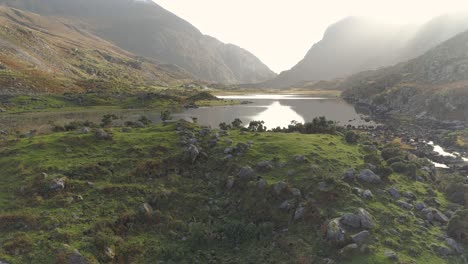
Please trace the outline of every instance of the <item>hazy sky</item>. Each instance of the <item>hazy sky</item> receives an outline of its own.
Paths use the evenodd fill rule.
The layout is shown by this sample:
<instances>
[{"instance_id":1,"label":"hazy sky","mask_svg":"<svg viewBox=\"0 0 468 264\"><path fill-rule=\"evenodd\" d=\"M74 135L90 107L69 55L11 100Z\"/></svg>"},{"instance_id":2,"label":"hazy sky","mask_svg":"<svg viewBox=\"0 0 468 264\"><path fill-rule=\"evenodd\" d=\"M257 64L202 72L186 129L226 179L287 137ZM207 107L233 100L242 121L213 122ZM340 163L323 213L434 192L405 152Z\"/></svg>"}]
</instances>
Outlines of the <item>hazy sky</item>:
<instances>
[{"instance_id":1,"label":"hazy sky","mask_svg":"<svg viewBox=\"0 0 468 264\"><path fill-rule=\"evenodd\" d=\"M224 42L236 44L252 52L273 70L277 72L289 69L302 59L311 46L322 38L324 32L329 25L347 16L356 15L377 18L393 23L405 24L410 23L420 23L440 14L464 10L468 10L468 0L326 0L203 0L153 0L158 4L193 24L205 34L210 35Z\"/></svg>"}]
</instances>

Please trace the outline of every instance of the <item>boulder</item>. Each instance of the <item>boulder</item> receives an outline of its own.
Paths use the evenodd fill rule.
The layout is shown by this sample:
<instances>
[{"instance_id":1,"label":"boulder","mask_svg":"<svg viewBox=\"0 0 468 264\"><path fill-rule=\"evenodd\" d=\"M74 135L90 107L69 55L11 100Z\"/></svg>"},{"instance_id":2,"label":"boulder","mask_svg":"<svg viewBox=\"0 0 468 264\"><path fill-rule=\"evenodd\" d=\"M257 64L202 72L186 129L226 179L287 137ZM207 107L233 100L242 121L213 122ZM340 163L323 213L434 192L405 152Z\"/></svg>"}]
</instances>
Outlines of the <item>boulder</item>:
<instances>
[{"instance_id":1,"label":"boulder","mask_svg":"<svg viewBox=\"0 0 468 264\"><path fill-rule=\"evenodd\" d=\"M445 241L448 246L453 249L454 252L458 254L463 254L464 250L462 246L455 241L454 239L450 238L446 238Z\"/></svg>"},{"instance_id":2,"label":"boulder","mask_svg":"<svg viewBox=\"0 0 468 264\"><path fill-rule=\"evenodd\" d=\"M297 188L292 188L291 190L291 194L296 197L300 197L301 195L301 191Z\"/></svg>"},{"instance_id":3,"label":"boulder","mask_svg":"<svg viewBox=\"0 0 468 264\"><path fill-rule=\"evenodd\" d=\"M374 221L372 216L366 210L362 208L359 208L355 214L349 213L344 214L340 219L340 222L345 225L355 228L359 228L370 229L374 227L375 225L375 221Z\"/></svg>"},{"instance_id":4,"label":"boulder","mask_svg":"<svg viewBox=\"0 0 468 264\"><path fill-rule=\"evenodd\" d=\"M351 213L346 213L340 218L340 222L345 225L355 228L357 228L361 227L360 217L355 214Z\"/></svg>"},{"instance_id":5,"label":"boulder","mask_svg":"<svg viewBox=\"0 0 468 264\"><path fill-rule=\"evenodd\" d=\"M413 209L413 205L406 202L402 200L398 200L397 202L396 200L396 204L403 208L408 209L406 210L410 210Z\"/></svg>"},{"instance_id":6,"label":"boulder","mask_svg":"<svg viewBox=\"0 0 468 264\"><path fill-rule=\"evenodd\" d=\"M425 207L426 209L426 207L425 203L421 202L419 202L415 204L415 209L419 211L423 210Z\"/></svg>"},{"instance_id":7,"label":"boulder","mask_svg":"<svg viewBox=\"0 0 468 264\"><path fill-rule=\"evenodd\" d=\"M254 170L250 167L249 166L245 166L240 169L237 175L240 178L246 179L247 178L253 178L255 174Z\"/></svg>"},{"instance_id":8,"label":"boulder","mask_svg":"<svg viewBox=\"0 0 468 264\"><path fill-rule=\"evenodd\" d=\"M353 169L349 169L349 170L345 172L342 176L342 179L346 181L353 181L355 178L355 170Z\"/></svg>"},{"instance_id":9,"label":"boulder","mask_svg":"<svg viewBox=\"0 0 468 264\"><path fill-rule=\"evenodd\" d=\"M90 131L90 128L86 127L84 127L79 130L79 134L86 134L90 133L91 129Z\"/></svg>"},{"instance_id":10,"label":"boulder","mask_svg":"<svg viewBox=\"0 0 468 264\"><path fill-rule=\"evenodd\" d=\"M65 189L65 184L66 178L62 177L62 178L55 179L51 182L49 186L49 190L54 191L60 191Z\"/></svg>"},{"instance_id":11,"label":"boulder","mask_svg":"<svg viewBox=\"0 0 468 264\"><path fill-rule=\"evenodd\" d=\"M294 216L294 220L298 220L302 218L303 217L305 212L305 208L303 207L298 207L295 211Z\"/></svg>"},{"instance_id":12,"label":"boulder","mask_svg":"<svg viewBox=\"0 0 468 264\"><path fill-rule=\"evenodd\" d=\"M366 170L361 171L359 175L358 174L358 179L363 182L371 184L378 184L382 182L381 178L372 171L368 169L364 169Z\"/></svg>"},{"instance_id":13,"label":"boulder","mask_svg":"<svg viewBox=\"0 0 468 264\"><path fill-rule=\"evenodd\" d=\"M278 208L284 210L289 210L291 207L291 205L288 200L284 200L286 201L282 202Z\"/></svg>"},{"instance_id":14,"label":"boulder","mask_svg":"<svg viewBox=\"0 0 468 264\"><path fill-rule=\"evenodd\" d=\"M84 258L78 250L74 250L70 255L68 258L68 264L88 264L87 260Z\"/></svg>"},{"instance_id":15,"label":"boulder","mask_svg":"<svg viewBox=\"0 0 468 264\"><path fill-rule=\"evenodd\" d=\"M356 244L361 245L369 238L370 234L370 232L368 231L362 231L358 233L351 236L351 238Z\"/></svg>"},{"instance_id":16,"label":"boulder","mask_svg":"<svg viewBox=\"0 0 468 264\"><path fill-rule=\"evenodd\" d=\"M257 183L257 188L262 189L264 189L267 185L267 184L266 180L262 179L260 179Z\"/></svg>"},{"instance_id":17,"label":"boulder","mask_svg":"<svg viewBox=\"0 0 468 264\"><path fill-rule=\"evenodd\" d=\"M260 161L256 166L256 170L260 172L267 172L272 170L273 168L273 163L270 161Z\"/></svg>"},{"instance_id":18,"label":"boulder","mask_svg":"<svg viewBox=\"0 0 468 264\"><path fill-rule=\"evenodd\" d=\"M337 218L332 220L327 224L326 237L327 241L328 241L335 244L340 244L344 242L346 233L344 229L341 227L340 220L341 219Z\"/></svg>"},{"instance_id":19,"label":"boulder","mask_svg":"<svg viewBox=\"0 0 468 264\"><path fill-rule=\"evenodd\" d=\"M295 161L298 162L305 162L307 161L307 157L306 159L305 155L295 155L294 158Z\"/></svg>"},{"instance_id":20,"label":"boulder","mask_svg":"<svg viewBox=\"0 0 468 264\"><path fill-rule=\"evenodd\" d=\"M343 255L351 254L357 250L358 249L358 245L355 243L351 243L353 244L349 244L341 249L339 253Z\"/></svg>"},{"instance_id":21,"label":"boulder","mask_svg":"<svg viewBox=\"0 0 468 264\"><path fill-rule=\"evenodd\" d=\"M234 185L235 181L233 177L229 177L226 183L226 188L228 189L232 189Z\"/></svg>"},{"instance_id":22,"label":"boulder","mask_svg":"<svg viewBox=\"0 0 468 264\"><path fill-rule=\"evenodd\" d=\"M187 151L189 154L192 161L192 163L194 163L198 157L200 153L198 148L194 145L190 145L187 150Z\"/></svg>"},{"instance_id":23,"label":"boulder","mask_svg":"<svg viewBox=\"0 0 468 264\"><path fill-rule=\"evenodd\" d=\"M95 138L99 140L108 140L112 138L112 136L102 129L97 129L95 133Z\"/></svg>"},{"instance_id":24,"label":"boulder","mask_svg":"<svg viewBox=\"0 0 468 264\"><path fill-rule=\"evenodd\" d=\"M397 259L398 261L398 256L394 251L390 250L385 250L384 252L384 256L389 259L392 260L396 261Z\"/></svg>"},{"instance_id":25,"label":"boulder","mask_svg":"<svg viewBox=\"0 0 468 264\"><path fill-rule=\"evenodd\" d=\"M280 195L285 189L286 191L287 185L285 182L281 181L274 185L274 192L278 195Z\"/></svg>"},{"instance_id":26,"label":"boulder","mask_svg":"<svg viewBox=\"0 0 468 264\"><path fill-rule=\"evenodd\" d=\"M362 197L366 199L372 199L373 197L373 195L371 191L370 190L366 190L362 193Z\"/></svg>"},{"instance_id":27,"label":"boulder","mask_svg":"<svg viewBox=\"0 0 468 264\"><path fill-rule=\"evenodd\" d=\"M137 121L133 123L133 127L138 128L145 128L145 124L144 123L140 121Z\"/></svg>"},{"instance_id":28,"label":"boulder","mask_svg":"<svg viewBox=\"0 0 468 264\"><path fill-rule=\"evenodd\" d=\"M394 199L398 199L400 198L400 194L398 190L398 189L392 187L392 188L387 189L387 191Z\"/></svg>"}]
</instances>

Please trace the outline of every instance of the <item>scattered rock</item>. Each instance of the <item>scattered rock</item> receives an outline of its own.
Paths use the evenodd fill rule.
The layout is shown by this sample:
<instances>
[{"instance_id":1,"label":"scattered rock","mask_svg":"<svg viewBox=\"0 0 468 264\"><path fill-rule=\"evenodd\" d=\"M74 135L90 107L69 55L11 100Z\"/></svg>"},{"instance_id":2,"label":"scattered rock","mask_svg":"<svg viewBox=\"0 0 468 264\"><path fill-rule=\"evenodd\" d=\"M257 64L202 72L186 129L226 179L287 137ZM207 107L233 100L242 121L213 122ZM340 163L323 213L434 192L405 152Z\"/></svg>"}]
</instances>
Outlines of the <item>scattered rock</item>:
<instances>
[{"instance_id":1,"label":"scattered rock","mask_svg":"<svg viewBox=\"0 0 468 264\"><path fill-rule=\"evenodd\" d=\"M76 250L72 253L71 253L68 259L68 264L88 264L88 263L84 257L81 254L78 250Z\"/></svg>"},{"instance_id":2,"label":"scattered rock","mask_svg":"<svg viewBox=\"0 0 468 264\"><path fill-rule=\"evenodd\" d=\"M342 179L348 181L353 181L355 178L355 170L353 169L349 169L348 171L343 174Z\"/></svg>"},{"instance_id":3,"label":"scattered rock","mask_svg":"<svg viewBox=\"0 0 468 264\"><path fill-rule=\"evenodd\" d=\"M295 161L298 162L306 162L307 160L305 156L306 155L295 155L294 158Z\"/></svg>"},{"instance_id":4,"label":"scattered rock","mask_svg":"<svg viewBox=\"0 0 468 264\"><path fill-rule=\"evenodd\" d=\"M100 140L107 140L112 139L112 136L102 129L97 129L95 133L95 137Z\"/></svg>"},{"instance_id":5,"label":"scattered rock","mask_svg":"<svg viewBox=\"0 0 468 264\"><path fill-rule=\"evenodd\" d=\"M143 122L139 121L137 121L133 123L133 127L136 128L145 128L146 126Z\"/></svg>"},{"instance_id":6,"label":"scattered rock","mask_svg":"<svg viewBox=\"0 0 468 264\"><path fill-rule=\"evenodd\" d=\"M346 234L344 230L341 226L339 217L335 219L331 220L327 225L326 238L328 241L336 244L340 244L344 242L345 240L345 234Z\"/></svg>"},{"instance_id":7,"label":"scattered rock","mask_svg":"<svg viewBox=\"0 0 468 264\"><path fill-rule=\"evenodd\" d=\"M63 178L56 179L51 182L49 186L49 189L52 191L60 191L65 189L65 184L66 178L63 177Z\"/></svg>"},{"instance_id":8,"label":"scattered rock","mask_svg":"<svg viewBox=\"0 0 468 264\"><path fill-rule=\"evenodd\" d=\"M389 188L387 191L393 198L398 199L400 198L400 194L398 190L398 189L391 187L393 188Z\"/></svg>"},{"instance_id":9,"label":"scattered rock","mask_svg":"<svg viewBox=\"0 0 468 264\"><path fill-rule=\"evenodd\" d=\"M374 184L378 184L382 182L380 176L377 175L372 171L368 169L366 169L362 171L361 172L358 176L358 179L366 183Z\"/></svg>"},{"instance_id":10,"label":"scattered rock","mask_svg":"<svg viewBox=\"0 0 468 264\"><path fill-rule=\"evenodd\" d=\"M413 205L406 202L402 200L398 200L397 202L396 200L396 204L400 206L401 207L405 208L405 209L409 210L413 209Z\"/></svg>"},{"instance_id":11,"label":"scattered rock","mask_svg":"<svg viewBox=\"0 0 468 264\"><path fill-rule=\"evenodd\" d=\"M139 212L144 215L147 215L148 216L152 214L153 210L152 206L151 205L147 203L143 203L139 208Z\"/></svg>"},{"instance_id":12,"label":"scattered rock","mask_svg":"<svg viewBox=\"0 0 468 264\"><path fill-rule=\"evenodd\" d=\"M294 220L298 220L303 217L305 212L305 208L304 207L300 207L296 209L294 215Z\"/></svg>"},{"instance_id":13,"label":"scattered rock","mask_svg":"<svg viewBox=\"0 0 468 264\"><path fill-rule=\"evenodd\" d=\"M237 175L240 178L244 178L242 179L249 178L253 178L255 174L254 170L250 167L249 166L245 166L240 169Z\"/></svg>"},{"instance_id":14,"label":"scattered rock","mask_svg":"<svg viewBox=\"0 0 468 264\"><path fill-rule=\"evenodd\" d=\"M301 195L301 191L297 188L292 188L291 191L292 195L296 197L300 197Z\"/></svg>"},{"instance_id":15,"label":"scattered rock","mask_svg":"<svg viewBox=\"0 0 468 264\"><path fill-rule=\"evenodd\" d=\"M415 204L415 209L419 211L423 210L425 207L426 209L426 207L425 203L421 202L419 202Z\"/></svg>"},{"instance_id":16,"label":"scattered rock","mask_svg":"<svg viewBox=\"0 0 468 264\"><path fill-rule=\"evenodd\" d=\"M384 252L384 256L387 257L387 258L395 261L398 260L398 256L397 255L394 251L390 250L385 250Z\"/></svg>"},{"instance_id":17,"label":"scattered rock","mask_svg":"<svg viewBox=\"0 0 468 264\"><path fill-rule=\"evenodd\" d=\"M192 163L194 163L199 155L200 153L198 149L195 145L190 145L188 148L187 152L188 152L192 161Z\"/></svg>"},{"instance_id":18,"label":"scattered rock","mask_svg":"<svg viewBox=\"0 0 468 264\"><path fill-rule=\"evenodd\" d=\"M351 236L352 241L359 245L363 244L369 237L370 236L370 232L368 231L363 231Z\"/></svg>"},{"instance_id":19,"label":"scattered rock","mask_svg":"<svg viewBox=\"0 0 468 264\"><path fill-rule=\"evenodd\" d=\"M256 166L257 171L262 172L267 172L272 170L273 168L273 163L270 161L260 161Z\"/></svg>"},{"instance_id":20,"label":"scattered rock","mask_svg":"<svg viewBox=\"0 0 468 264\"><path fill-rule=\"evenodd\" d=\"M226 184L226 188L228 189L232 189L234 185L235 182L233 177L229 177Z\"/></svg>"},{"instance_id":21,"label":"scattered rock","mask_svg":"<svg viewBox=\"0 0 468 264\"><path fill-rule=\"evenodd\" d=\"M90 133L90 128L86 127L84 127L79 130L79 134L86 134Z\"/></svg>"},{"instance_id":22,"label":"scattered rock","mask_svg":"<svg viewBox=\"0 0 468 264\"><path fill-rule=\"evenodd\" d=\"M266 180L262 179L260 179L257 183L257 188L262 189L264 189L267 185L267 184Z\"/></svg>"},{"instance_id":23,"label":"scattered rock","mask_svg":"<svg viewBox=\"0 0 468 264\"><path fill-rule=\"evenodd\" d=\"M287 201L282 202L279 207L279 209L285 210L289 210L291 207L290 203L288 202L290 201L285 200Z\"/></svg>"},{"instance_id":24,"label":"scattered rock","mask_svg":"<svg viewBox=\"0 0 468 264\"><path fill-rule=\"evenodd\" d=\"M360 219L356 214L350 213L346 213L340 218L340 222L345 225L355 228L359 228L361 225Z\"/></svg>"},{"instance_id":25,"label":"scattered rock","mask_svg":"<svg viewBox=\"0 0 468 264\"><path fill-rule=\"evenodd\" d=\"M340 254L345 255L350 254L358 249L358 245L355 243L351 243L353 244L350 244L344 247L340 250Z\"/></svg>"},{"instance_id":26,"label":"scattered rock","mask_svg":"<svg viewBox=\"0 0 468 264\"><path fill-rule=\"evenodd\" d=\"M278 182L274 187L274 192L278 195L279 195L287 188L287 184L285 182L281 181L282 182Z\"/></svg>"},{"instance_id":27,"label":"scattered rock","mask_svg":"<svg viewBox=\"0 0 468 264\"><path fill-rule=\"evenodd\" d=\"M454 239L450 238L446 238L445 241L447 245L451 247L454 251L455 253L459 254L463 254L464 250L462 246L455 241Z\"/></svg>"},{"instance_id":28,"label":"scattered rock","mask_svg":"<svg viewBox=\"0 0 468 264\"><path fill-rule=\"evenodd\" d=\"M373 195L371 191L370 190L366 190L362 193L362 197L366 199L372 199L373 197Z\"/></svg>"},{"instance_id":29,"label":"scattered rock","mask_svg":"<svg viewBox=\"0 0 468 264\"><path fill-rule=\"evenodd\" d=\"M361 224L361 227L367 229L373 228L375 226L375 222L372 217L371 214L364 209L363 208L359 208L357 214L359 216Z\"/></svg>"},{"instance_id":30,"label":"scattered rock","mask_svg":"<svg viewBox=\"0 0 468 264\"><path fill-rule=\"evenodd\" d=\"M414 200L418 199L417 198L414 194L414 193L407 191L406 191L402 193L402 196L409 199Z\"/></svg>"}]
</instances>

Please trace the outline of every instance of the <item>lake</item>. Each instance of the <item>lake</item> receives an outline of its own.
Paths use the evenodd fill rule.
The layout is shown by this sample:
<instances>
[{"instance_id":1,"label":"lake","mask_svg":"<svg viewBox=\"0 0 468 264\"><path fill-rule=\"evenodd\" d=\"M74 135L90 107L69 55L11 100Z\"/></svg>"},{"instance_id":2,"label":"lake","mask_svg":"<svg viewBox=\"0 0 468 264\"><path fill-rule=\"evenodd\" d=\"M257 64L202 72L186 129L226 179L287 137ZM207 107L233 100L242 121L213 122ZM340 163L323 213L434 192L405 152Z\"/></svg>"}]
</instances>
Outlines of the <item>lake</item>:
<instances>
[{"instance_id":1,"label":"lake","mask_svg":"<svg viewBox=\"0 0 468 264\"><path fill-rule=\"evenodd\" d=\"M375 125L374 123L365 121L362 115L358 114L353 106L339 98L314 97L301 95L267 95L257 94L253 95L225 96L218 96L224 100L238 100L252 102L248 104L226 106L204 107L192 109L187 109L179 113L173 114L173 119L184 119L191 122L195 116L200 124L217 128L220 122L230 123L236 118L240 118L246 126L251 120L263 120L268 128L287 127L293 120L304 123L310 121L315 117L324 116L328 119L336 121L342 125ZM112 109L106 110L96 110L91 109L75 112L38 112L18 114L0 114L0 130L25 132L34 129L41 133L46 133L55 125L63 125L75 120L90 121L99 123L104 114L114 114L121 119L115 121L116 125L121 125L126 121L136 121L143 115L155 122L160 122L160 111L139 109L125 110Z\"/></svg>"}]
</instances>

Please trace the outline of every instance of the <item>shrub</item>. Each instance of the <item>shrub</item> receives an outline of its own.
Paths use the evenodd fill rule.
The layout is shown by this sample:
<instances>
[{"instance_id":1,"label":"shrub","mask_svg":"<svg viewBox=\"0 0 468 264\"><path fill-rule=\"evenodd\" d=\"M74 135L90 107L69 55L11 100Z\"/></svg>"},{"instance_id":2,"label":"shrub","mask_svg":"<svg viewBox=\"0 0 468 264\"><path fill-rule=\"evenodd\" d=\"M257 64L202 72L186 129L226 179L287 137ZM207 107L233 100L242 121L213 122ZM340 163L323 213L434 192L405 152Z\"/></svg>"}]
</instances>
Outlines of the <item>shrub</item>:
<instances>
[{"instance_id":1,"label":"shrub","mask_svg":"<svg viewBox=\"0 0 468 264\"><path fill-rule=\"evenodd\" d=\"M236 118L231 124L233 128L238 129L242 127L242 123L244 123L238 118Z\"/></svg>"},{"instance_id":2,"label":"shrub","mask_svg":"<svg viewBox=\"0 0 468 264\"><path fill-rule=\"evenodd\" d=\"M345 135L345 139L347 143L352 144L358 143L357 142L359 138L359 135L353 131L349 130L351 131L347 131Z\"/></svg>"}]
</instances>

